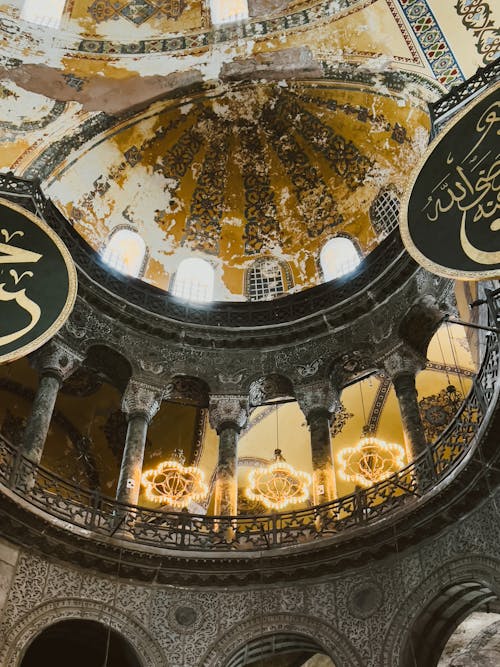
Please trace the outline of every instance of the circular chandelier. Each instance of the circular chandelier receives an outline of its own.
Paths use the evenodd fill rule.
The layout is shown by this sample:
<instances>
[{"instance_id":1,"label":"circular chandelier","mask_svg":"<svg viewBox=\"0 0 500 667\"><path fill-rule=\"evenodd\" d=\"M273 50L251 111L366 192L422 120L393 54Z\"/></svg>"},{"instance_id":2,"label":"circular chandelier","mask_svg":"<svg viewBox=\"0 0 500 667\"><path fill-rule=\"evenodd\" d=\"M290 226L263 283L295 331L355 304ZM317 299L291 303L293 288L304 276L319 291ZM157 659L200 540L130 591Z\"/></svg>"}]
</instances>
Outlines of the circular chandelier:
<instances>
[{"instance_id":1,"label":"circular chandelier","mask_svg":"<svg viewBox=\"0 0 500 667\"><path fill-rule=\"evenodd\" d=\"M249 499L259 501L268 509L283 509L289 505L305 501L309 498L312 479L308 473L296 470L282 458L281 449L275 449L273 462L267 466L254 469L249 473L249 485L246 489L246 495Z\"/></svg>"},{"instance_id":2,"label":"circular chandelier","mask_svg":"<svg viewBox=\"0 0 500 667\"><path fill-rule=\"evenodd\" d=\"M355 482L364 487L368 487L378 482L385 480L404 466L405 449L400 445L395 443L388 443L373 436L368 436L361 439L356 446L345 448L339 452L337 458L339 465L339 474L342 479Z\"/></svg>"},{"instance_id":3,"label":"circular chandelier","mask_svg":"<svg viewBox=\"0 0 500 667\"><path fill-rule=\"evenodd\" d=\"M184 508L192 501L202 500L208 494L208 487L204 479L204 472L195 466L184 466L185 458L182 450L175 450L173 458L161 463L155 468L142 474L142 483L145 488L146 497L152 502L168 504L176 508Z\"/></svg>"}]
</instances>

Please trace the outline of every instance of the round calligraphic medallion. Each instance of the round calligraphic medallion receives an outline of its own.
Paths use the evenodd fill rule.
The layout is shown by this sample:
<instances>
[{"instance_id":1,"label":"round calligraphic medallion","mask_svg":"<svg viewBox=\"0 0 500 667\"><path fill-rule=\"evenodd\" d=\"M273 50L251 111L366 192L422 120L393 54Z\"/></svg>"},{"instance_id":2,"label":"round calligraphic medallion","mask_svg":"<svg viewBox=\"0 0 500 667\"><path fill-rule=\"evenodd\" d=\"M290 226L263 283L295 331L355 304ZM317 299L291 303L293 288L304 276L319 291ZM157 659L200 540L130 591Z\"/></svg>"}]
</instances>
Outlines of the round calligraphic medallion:
<instances>
[{"instance_id":1,"label":"round calligraphic medallion","mask_svg":"<svg viewBox=\"0 0 500 667\"><path fill-rule=\"evenodd\" d=\"M499 82L481 94L453 119L431 144L415 170L401 209L401 235L408 252L423 266L430 271L446 277L465 280L500 278L500 84Z\"/></svg>"},{"instance_id":2,"label":"round calligraphic medallion","mask_svg":"<svg viewBox=\"0 0 500 667\"><path fill-rule=\"evenodd\" d=\"M0 198L0 364L17 359L37 349L54 336L67 319L73 307L77 291L77 280L75 268L70 253L54 231L44 222L30 212L15 204Z\"/></svg>"}]
</instances>

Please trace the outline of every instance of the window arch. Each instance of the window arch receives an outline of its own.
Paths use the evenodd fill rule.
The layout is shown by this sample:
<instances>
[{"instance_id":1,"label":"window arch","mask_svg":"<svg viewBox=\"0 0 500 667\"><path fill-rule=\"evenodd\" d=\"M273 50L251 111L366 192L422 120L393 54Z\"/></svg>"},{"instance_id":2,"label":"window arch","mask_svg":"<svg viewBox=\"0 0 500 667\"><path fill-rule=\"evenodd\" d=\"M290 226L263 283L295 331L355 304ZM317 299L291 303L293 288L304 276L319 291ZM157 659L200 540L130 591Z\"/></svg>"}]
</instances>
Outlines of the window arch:
<instances>
[{"instance_id":1,"label":"window arch","mask_svg":"<svg viewBox=\"0 0 500 667\"><path fill-rule=\"evenodd\" d=\"M347 274L353 271L361 263L361 258L355 245L349 238L338 236L327 241L323 247L320 254L320 264L325 282Z\"/></svg>"},{"instance_id":2,"label":"window arch","mask_svg":"<svg viewBox=\"0 0 500 667\"><path fill-rule=\"evenodd\" d=\"M199 302L209 302L213 300L214 282L214 270L211 264L207 260L196 257L182 260L177 270L173 283L172 294L176 296L190 301Z\"/></svg>"},{"instance_id":3,"label":"window arch","mask_svg":"<svg viewBox=\"0 0 500 667\"><path fill-rule=\"evenodd\" d=\"M218 25L226 23L231 23L248 19L248 5L247 0L210 0L210 8L211 20L214 25Z\"/></svg>"},{"instance_id":4,"label":"window arch","mask_svg":"<svg viewBox=\"0 0 500 667\"><path fill-rule=\"evenodd\" d=\"M62 18L66 2L66 0L25 0L21 10L21 17L22 19L35 24L46 26L53 28L59 28Z\"/></svg>"},{"instance_id":5,"label":"window arch","mask_svg":"<svg viewBox=\"0 0 500 667\"><path fill-rule=\"evenodd\" d=\"M124 274L137 277L142 273L146 259L146 246L144 241L138 233L132 230L122 228L112 233L106 246L102 254L102 260L112 268Z\"/></svg>"},{"instance_id":6,"label":"window arch","mask_svg":"<svg viewBox=\"0 0 500 667\"><path fill-rule=\"evenodd\" d=\"M272 299L286 292L292 284L291 272L289 267L286 263L270 257L256 260L248 270L246 274L246 292L247 296L250 301L260 301Z\"/></svg>"},{"instance_id":7,"label":"window arch","mask_svg":"<svg viewBox=\"0 0 500 667\"><path fill-rule=\"evenodd\" d=\"M379 238L385 238L399 225L400 201L393 187L389 187L382 189L372 203L370 210L370 216L372 224Z\"/></svg>"}]
</instances>

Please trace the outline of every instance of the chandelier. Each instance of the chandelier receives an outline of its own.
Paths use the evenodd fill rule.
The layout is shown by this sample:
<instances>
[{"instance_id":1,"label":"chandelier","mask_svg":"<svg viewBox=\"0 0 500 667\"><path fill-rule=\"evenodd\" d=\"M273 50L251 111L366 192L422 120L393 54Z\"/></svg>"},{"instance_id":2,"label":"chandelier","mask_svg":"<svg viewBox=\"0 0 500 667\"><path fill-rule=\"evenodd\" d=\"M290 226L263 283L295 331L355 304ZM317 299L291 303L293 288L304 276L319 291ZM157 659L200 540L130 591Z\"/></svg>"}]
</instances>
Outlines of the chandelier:
<instances>
[{"instance_id":1,"label":"chandelier","mask_svg":"<svg viewBox=\"0 0 500 667\"><path fill-rule=\"evenodd\" d=\"M208 487L204 480L204 472L197 467L193 466L188 467L184 466L185 458L182 450L175 450L172 459L162 462L154 469L145 472L142 476L142 483L145 488L146 497L152 502L168 504L176 508L184 508L192 501L198 501L207 496Z\"/></svg>"},{"instance_id":2,"label":"chandelier","mask_svg":"<svg viewBox=\"0 0 500 667\"><path fill-rule=\"evenodd\" d=\"M368 436L361 439L356 446L345 448L339 452L337 459L340 467L339 471L340 477L346 481L353 481L364 487L368 487L389 477L404 466L405 450L400 444L388 443L373 436Z\"/></svg>"},{"instance_id":3,"label":"chandelier","mask_svg":"<svg viewBox=\"0 0 500 667\"><path fill-rule=\"evenodd\" d=\"M249 474L249 485L246 489L246 495L249 499L261 502L266 508L279 510L291 504L303 502L309 498L310 493L309 489L312 482L311 476L305 472L296 470L282 458L281 449L275 449L273 462L267 466L254 469Z\"/></svg>"}]
</instances>

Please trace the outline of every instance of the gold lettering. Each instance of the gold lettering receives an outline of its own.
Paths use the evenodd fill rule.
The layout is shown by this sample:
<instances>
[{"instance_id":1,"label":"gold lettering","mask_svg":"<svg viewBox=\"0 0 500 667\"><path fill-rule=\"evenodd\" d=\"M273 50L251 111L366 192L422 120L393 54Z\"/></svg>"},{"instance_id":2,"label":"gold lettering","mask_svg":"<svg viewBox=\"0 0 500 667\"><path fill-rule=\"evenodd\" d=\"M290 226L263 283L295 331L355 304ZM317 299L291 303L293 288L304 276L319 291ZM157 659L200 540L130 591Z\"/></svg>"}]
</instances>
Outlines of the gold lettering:
<instances>
[{"instance_id":1,"label":"gold lettering","mask_svg":"<svg viewBox=\"0 0 500 667\"><path fill-rule=\"evenodd\" d=\"M0 253L0 264L10 263L37 263L42 257L42 255L37 253L20 248L15 246L11 246L0 242Z\"/></svg>"},{"instance_id":2,"label":"gold lettering","mask_svg":"<svg viewBox=\"0 0 500 667\"><path fill-rule=\"evenodd\" d=\"M2 283L0 286L0 301L6 302L10 301L14 301L24 310L29 314L31 319L29 324L25 327L11 334L0 336L0 346L9 344L20 338L34 328L40 319L41 313L41 309L37 304L26 296L26 290L24 289L14 292L7 292L4 288L6 283Z\"/></svg>"}]
</instances>

